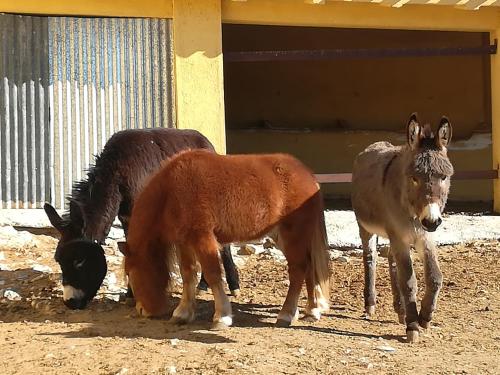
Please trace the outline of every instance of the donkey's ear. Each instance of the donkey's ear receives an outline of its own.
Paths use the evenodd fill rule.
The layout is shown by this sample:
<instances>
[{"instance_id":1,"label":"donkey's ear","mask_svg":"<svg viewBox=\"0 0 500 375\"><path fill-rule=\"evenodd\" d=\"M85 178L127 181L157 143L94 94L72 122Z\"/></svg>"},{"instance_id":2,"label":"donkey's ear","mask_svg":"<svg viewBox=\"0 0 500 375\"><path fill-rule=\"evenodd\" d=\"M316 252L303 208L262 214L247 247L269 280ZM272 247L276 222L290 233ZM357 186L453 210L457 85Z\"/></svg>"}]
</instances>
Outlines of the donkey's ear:
<instances>
[{"instance_id":1,"label":"donkey's ear","mask_svg":"<svg viewBox=\"0 0 500 375\"><path fill-rule=\"evenodd\" d=\"M436 140L437 146L441 147L442 148L446 148L450 144L452 135L452 127L450 122L448 118L444 116L443 116L440 122L440 123L437 134Z\"/></svg>"},{"instance_id":2,"label":"donkey's ear","mask_svg":"<svg viewBox=\"0 0 500 375\"><path fill-rule=\"evenodd\" d=\"M409 145L411 149L415 149L418 148L421 137L421 128L418 122L417 114L413 113L410 117L407 127L407 140Z\"/></svg>"},{"instance_id":3,"label":"donkey's ear","mask_svg":"<svg viewBox=\"0 0 500 375\"><path fill-rule=\"evenodd\" d=\"M118 248L121 253L125 256L129 256L130 252L129 253L129 248L127 242L121 241L119 242L117 242Z\"/></svg>"},{"instance_id":4,"label":"donkey's ear","mask_svg":"<svg viewBox=\"0 0 500 375\"><path fill-rule=\"evenodd\" d=\"M63 223L63 219L61 217L57 212L54 207L49 204L50 203L45 203L43 208L47 215L50 222L56 230L57 229L62 235L62 233L64 229Z\"/></svg>"}]
</instances>

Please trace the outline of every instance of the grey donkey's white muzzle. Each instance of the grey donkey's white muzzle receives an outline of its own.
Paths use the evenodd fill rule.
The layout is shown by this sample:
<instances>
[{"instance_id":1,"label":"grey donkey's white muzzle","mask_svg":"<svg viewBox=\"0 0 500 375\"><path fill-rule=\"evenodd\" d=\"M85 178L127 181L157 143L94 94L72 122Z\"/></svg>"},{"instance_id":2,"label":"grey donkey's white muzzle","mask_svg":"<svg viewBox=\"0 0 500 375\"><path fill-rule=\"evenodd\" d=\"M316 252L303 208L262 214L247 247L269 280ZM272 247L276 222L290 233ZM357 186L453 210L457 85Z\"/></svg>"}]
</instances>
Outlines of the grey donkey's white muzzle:
<instances>
[{"instance_id":1,"label":"grey donkey's white muzzle","mask_svg":"<svg viewBox=\"0 0 500 375\"><path fill-rule=\"evenodd\" d=\"M438 226L442 223L442 219L440 207L437 203L431 203L426 205L423 210L419 218L420 221L423 227L426 231L432 232L436 230Z\"/></svg>"}]
</instances>

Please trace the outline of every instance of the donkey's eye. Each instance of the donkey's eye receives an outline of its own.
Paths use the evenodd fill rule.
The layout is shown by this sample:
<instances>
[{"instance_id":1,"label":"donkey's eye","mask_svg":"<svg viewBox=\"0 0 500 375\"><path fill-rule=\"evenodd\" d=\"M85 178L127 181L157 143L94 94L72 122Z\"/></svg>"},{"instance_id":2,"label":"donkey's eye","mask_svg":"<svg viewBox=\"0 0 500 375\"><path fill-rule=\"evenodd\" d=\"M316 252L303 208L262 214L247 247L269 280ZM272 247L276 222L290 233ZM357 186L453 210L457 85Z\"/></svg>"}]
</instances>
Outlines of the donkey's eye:
<instances>
[{"instance_id":1,"label":"donkey's eye","mask_svg":"<svg viewBox=\"0 0 500 375\"><path fill-rule=\"evenodd\" d=\"M444 175L442 177L441 175L441 180L444 181L448 178L446 177L448 176Z\"/></svg>"}]
</instances>

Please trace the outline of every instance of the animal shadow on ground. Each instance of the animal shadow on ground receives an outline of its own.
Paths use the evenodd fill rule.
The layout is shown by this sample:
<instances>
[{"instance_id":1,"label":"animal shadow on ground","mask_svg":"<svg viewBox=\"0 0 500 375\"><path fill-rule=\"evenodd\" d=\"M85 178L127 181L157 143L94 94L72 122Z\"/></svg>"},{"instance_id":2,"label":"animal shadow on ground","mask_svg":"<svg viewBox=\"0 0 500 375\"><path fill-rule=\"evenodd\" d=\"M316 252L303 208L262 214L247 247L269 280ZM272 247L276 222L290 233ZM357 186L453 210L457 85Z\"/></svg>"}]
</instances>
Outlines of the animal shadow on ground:
<instances>
[{"instance_id":1,"label":"animal shadow on ground","mask_svg":"<svg viewBox=\"0 0 500 375\"><path fill-rule=\"evenodd\" d=\"M12 271L0 271L0 279L5 281L1 288L14 290L21 296L21 300L11 300L3 299L0 305L0 319L3 323L20 322L46 323L51 322L65 323L64 327L69 329L55 332L39 333L41 335L62 335L73 338L96 337L114 337L135 338L140 337L163 340L173 338L206 343L229 343L234 341L224 336L222 332L210 330L211 321L214 311L212 296L197 297L196 319L192 324L180 326L168 323L168 317L179 302L179 294L173 293L169 301L170 313L163 319L149 319L138 317L134 308L122 302L118 302L105 298L96 299L84 310L69 310L63 305L59 282L60 274L39 272L32 269L21 269ZM278 304L265 304L247 303L233 300L234 328L272 328L280 308ZM402 341L402 338L394 335L384 336L338 330L334 328L320 327L299 319L290 329L308 330L329 334L356 337L376 338L381 337L385 339ZM335 308L323 317L333 322L337 319L363 319L337 313ZM109 293L100 293L100 297Z\"/></svg>"}]
</instances>

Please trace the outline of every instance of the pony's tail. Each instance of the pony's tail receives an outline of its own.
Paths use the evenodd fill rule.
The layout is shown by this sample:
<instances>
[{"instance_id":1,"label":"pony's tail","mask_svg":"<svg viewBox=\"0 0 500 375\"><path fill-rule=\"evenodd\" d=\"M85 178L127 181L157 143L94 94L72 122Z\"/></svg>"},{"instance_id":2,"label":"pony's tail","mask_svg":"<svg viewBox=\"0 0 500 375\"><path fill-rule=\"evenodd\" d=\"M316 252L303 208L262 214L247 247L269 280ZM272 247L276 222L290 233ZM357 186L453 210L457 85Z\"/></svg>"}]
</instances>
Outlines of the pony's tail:
<instances>
[{"instance_id":1,"label":"pony's tail","mask_svg":"<svg viewBox=\"0 0 500 375\"><path fill-rule=\"evenodd\" d=\"M322 310L325 311L329 309L329 293L330 295L329 286L330 273L329 264L329 254L328 252L329 248L323 209L321 209L318 214L317 224L313 231L312 242L310 247L311 267L315 282L315 285L319 284L319 288L314 288L315 299L320 302Z\"/></svg>"}]
</instances>

